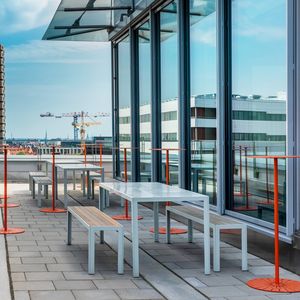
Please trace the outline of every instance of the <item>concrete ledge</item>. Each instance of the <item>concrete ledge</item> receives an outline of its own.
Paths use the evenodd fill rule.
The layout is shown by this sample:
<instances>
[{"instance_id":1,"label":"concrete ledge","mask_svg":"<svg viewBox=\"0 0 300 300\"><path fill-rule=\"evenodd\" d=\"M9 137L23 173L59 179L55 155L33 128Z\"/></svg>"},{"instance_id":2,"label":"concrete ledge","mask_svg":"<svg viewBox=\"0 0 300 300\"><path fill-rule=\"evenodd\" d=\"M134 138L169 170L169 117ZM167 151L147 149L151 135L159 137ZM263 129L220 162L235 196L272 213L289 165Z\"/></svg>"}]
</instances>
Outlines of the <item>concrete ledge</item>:
<instances>
[{"instance_id":1,"label":"concrete ledge","mask_svg":"<svg viewBox=\"0 0 300 300\"><path fill-rule=\"evenodd\" d=\"M0 235L0 285L0 299L10 300L12 299L11 294L9 278L7 262L7 255L6 250L5 239L4 235ZM1 227L3 226L2 213L0 213L0 221Z\"/></svg>"}]
</instances>

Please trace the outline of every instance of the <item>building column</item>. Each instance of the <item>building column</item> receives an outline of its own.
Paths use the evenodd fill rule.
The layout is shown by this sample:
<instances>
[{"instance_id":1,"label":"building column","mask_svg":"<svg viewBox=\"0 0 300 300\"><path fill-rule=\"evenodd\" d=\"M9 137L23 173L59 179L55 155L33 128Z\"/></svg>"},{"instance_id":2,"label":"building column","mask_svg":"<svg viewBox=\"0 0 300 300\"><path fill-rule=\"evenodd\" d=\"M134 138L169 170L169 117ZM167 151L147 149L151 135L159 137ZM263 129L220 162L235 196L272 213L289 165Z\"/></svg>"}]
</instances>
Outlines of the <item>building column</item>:
<instances>
[{"instance_id":1,"label":"building column","mask_svg":"<svg viewBox=\"0 0 300 300\"><path fill-rule=\"evenodd\" d=\"M190 22L189 1L183 0L178 0L178 48L179 70L179 92L178 105L179 127L179 148L184 149L179 152L179 187L186 189L191 189L191 111L190 88Z\"/></svg>"}]
</instances>

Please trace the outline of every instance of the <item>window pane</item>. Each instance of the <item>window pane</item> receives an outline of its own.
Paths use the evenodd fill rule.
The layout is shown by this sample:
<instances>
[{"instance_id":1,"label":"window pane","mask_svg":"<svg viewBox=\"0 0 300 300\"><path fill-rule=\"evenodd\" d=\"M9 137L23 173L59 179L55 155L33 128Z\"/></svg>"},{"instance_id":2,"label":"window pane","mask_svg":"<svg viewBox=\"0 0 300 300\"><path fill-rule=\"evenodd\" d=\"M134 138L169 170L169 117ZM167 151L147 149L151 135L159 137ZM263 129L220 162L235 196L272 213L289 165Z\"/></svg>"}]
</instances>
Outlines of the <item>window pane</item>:
<instances>
[{"instance_id":1,"label":"window pane","mask_svg":"<svg viewBox=\"0 0 300 300\"><path fill-rule=\"evenodd\" d=\"M273 223L273 164L272 160L246 158L251 155L278 154L286 154L286 146L287 63L286 59L287 37L286 0L266 0L262 1L242 0L233 0L232 5L232 100L233 119L232 123L233 153L234 162L233 169L234 196L232 202L228 204L229 208L244 214ZM285 226L286 198L286 165L284 160L279 160L279 178L280 224Z\"/></svg>"},{"instance_id":2,"label":"window pane","mask_svg":"<svg viewBox=\"0 0 300 300\"><path fill-rule=\"evenodd\" d=\"M162 148L178 148L178 120L177 116L178 106L178 71L177 22L177 6L175 1L173 1L160 12L160 32L161 70L161 108L162 116L161 114L162 124ZM170 183L174 184L178 184L178 151L170 151ZM164 182L165 180L165 163L166 157L164 151L162 156L163 160L162 168L162 176Z\"/></svg>"},{"instance_id":3,"label":"window pane","mask_svg":"<svg viewBox=\"0 0 300 300\"><path fill-rule=\"evenodd\" d=\"M124 177L124 147L131 148L131 119L130 104L131 100L130 85L130 44L128 36L118 44L118 89L119 111L119 145L121 149L119 150L120 156L119 160L120 168L120 172L119 176ZM132 177L131 176L131 151L129 148L127 151L127 162L128 178Z\"/></svg>"},{"instance_id":4,"label":"window pane","mask_svg":"<svg viewBox=\"0 0 300 300\"><path fill-rule=\"evenodd\" d=\"M150 27L149 20L138 29L139 57L139 96L140 118L140 163L141 181L151 181L151 113L151 69L150 65L151 61L150 34Z\"/></svg>"},{"instance_id":5,"label":"window pane","mask_svg":"<svg viewBox=\"0 0 300 300\"><path fill-rule=\"evenodd\" d=\"M191 40L190 44L191 70L191 138L192 172L192 178L193 190L209 196L211 204L216 204L216 106L216 93L217 89L216 82L216 23L215 0L204 0L198 1L190 0L190 36Z\"/></svg>"}]
</instances>

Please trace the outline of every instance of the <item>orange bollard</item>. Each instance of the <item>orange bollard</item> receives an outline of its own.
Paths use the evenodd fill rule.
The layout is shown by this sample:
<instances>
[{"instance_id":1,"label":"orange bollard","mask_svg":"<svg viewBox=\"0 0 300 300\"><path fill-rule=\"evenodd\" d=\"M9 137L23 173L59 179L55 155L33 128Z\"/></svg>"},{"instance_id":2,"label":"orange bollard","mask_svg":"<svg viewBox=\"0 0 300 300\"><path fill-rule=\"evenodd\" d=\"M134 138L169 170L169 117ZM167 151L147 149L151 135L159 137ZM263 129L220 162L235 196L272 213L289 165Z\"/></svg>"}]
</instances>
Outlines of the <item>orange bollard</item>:
<instances>
[{"instance_id":1,"label":"orange bollard","mask_svg":"<svg viewBox=\"0 0 300 300\"><path fill-rule=\"evenodd\" d=\"M64 213L67 211L64 209L60 209L55 207L55 200L56 190L55 173L55 147L53 144L52 149L52 207L50 208L44 208L40 209L40 212L49 213Z\"/></svg>"},{"instance_id":2,"label":"orange bollard","mask_svg":"<svg viewBox=\"0 0 300 300\"><path fill-rule=\"evenodd\" d=\"M178 150L180 151L185 149L162 148L161 149L157 148L159 149L152 149L150 150L159 151L166 151L166 184L168 185L170 184L170 180L169 163L169 152L171 151ZM170 234L182 234L187 233L187 229L175 228L174 227L170 229ZM159 229L159 233L162 234L166 234L167 231L165 227L160 227ZM152 233L154 233L154 229L152 226L150 229L151 234ZM166 202L166 206L170 206L170 201Z\"/></svg>"},{"instance_id":3,"label":"orange bollard","mask_svg":"<svg viewBox=\"0 0 300 300\"><path fill-rule=\"evenodd\" d=\"M113 219L118 220L130 220L132 219L130 215L129 214L129 205L128 200L125 199L125 201L124 210L125 210L123 215L117 215L112 217ZM127 165L127 148L125 147L123 148L124 152L124 182L128 182ZM142 216L138 216L138 220L144 219L143 218Z\"/></svg>"},{"instance_id":4,"label":"orange bollard","mask_svg":"<svg viewBox=\"0 0 300 300\"><path fill-rule=\"evenodd\" d=\"M248 286L258 290L281 293L291 293L300 292L300 281L285 279L280 278L279 266L279 211L278 207L279 203L278 198L278 159L296 158L300 158L300 156L253 156L253 158L269 158L273 159L274 167L274 254L275 258L274 265L274 278L258 278L250 280L247 283Z\"/></svg>"},{"instance_id":5,"label":"orange bollard","mask_svg":"<svg viewBox=\"0 0 300 300\"><path fill-rule=\"evenodd\" d=\"M3 210L4 208L3 217L3 223L4 227L0 229L0 234L6 234L4 235L11 234L20 234L25 232L26 231L22 228L9 228L8 225L8 221L7 208L8 210L7 195L7 151L8 151L6 146L4 146L4 197Z\"/></svg>"}]
</instances>

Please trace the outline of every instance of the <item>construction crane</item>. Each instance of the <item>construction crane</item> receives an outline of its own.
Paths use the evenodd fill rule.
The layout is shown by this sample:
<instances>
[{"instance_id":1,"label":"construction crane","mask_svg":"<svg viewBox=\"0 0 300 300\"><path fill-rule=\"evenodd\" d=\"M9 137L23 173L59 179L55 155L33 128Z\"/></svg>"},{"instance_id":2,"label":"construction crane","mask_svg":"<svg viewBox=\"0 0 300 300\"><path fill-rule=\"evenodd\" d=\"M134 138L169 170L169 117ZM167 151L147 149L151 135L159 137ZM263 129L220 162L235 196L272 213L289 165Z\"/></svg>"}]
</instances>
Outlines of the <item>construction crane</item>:
<instances>
[{"instance_id":1,"label":"construction crane","mask_svg":"<svg viewBox=\"0 0 300 300\"><path fill-rule=\"evenodd\" d=\"M101 122L98 122L93 119L96 118L100 118L107 117L110 115L107 113L99 112L91 114L87 112L82 111L80 112L62 113L56 115L52 113L48 112L40 114L40 117L45 117L62 118L69 117L73 118L72 127L73 125L74 131L74 140L77 141L79 140L79 132L80 134L81 145L85 144L86 136L86 127L94 126L97 125L101 125ZM91 121L87 122L85 118L89 118Z\"/></svg>"}]
</instances>

